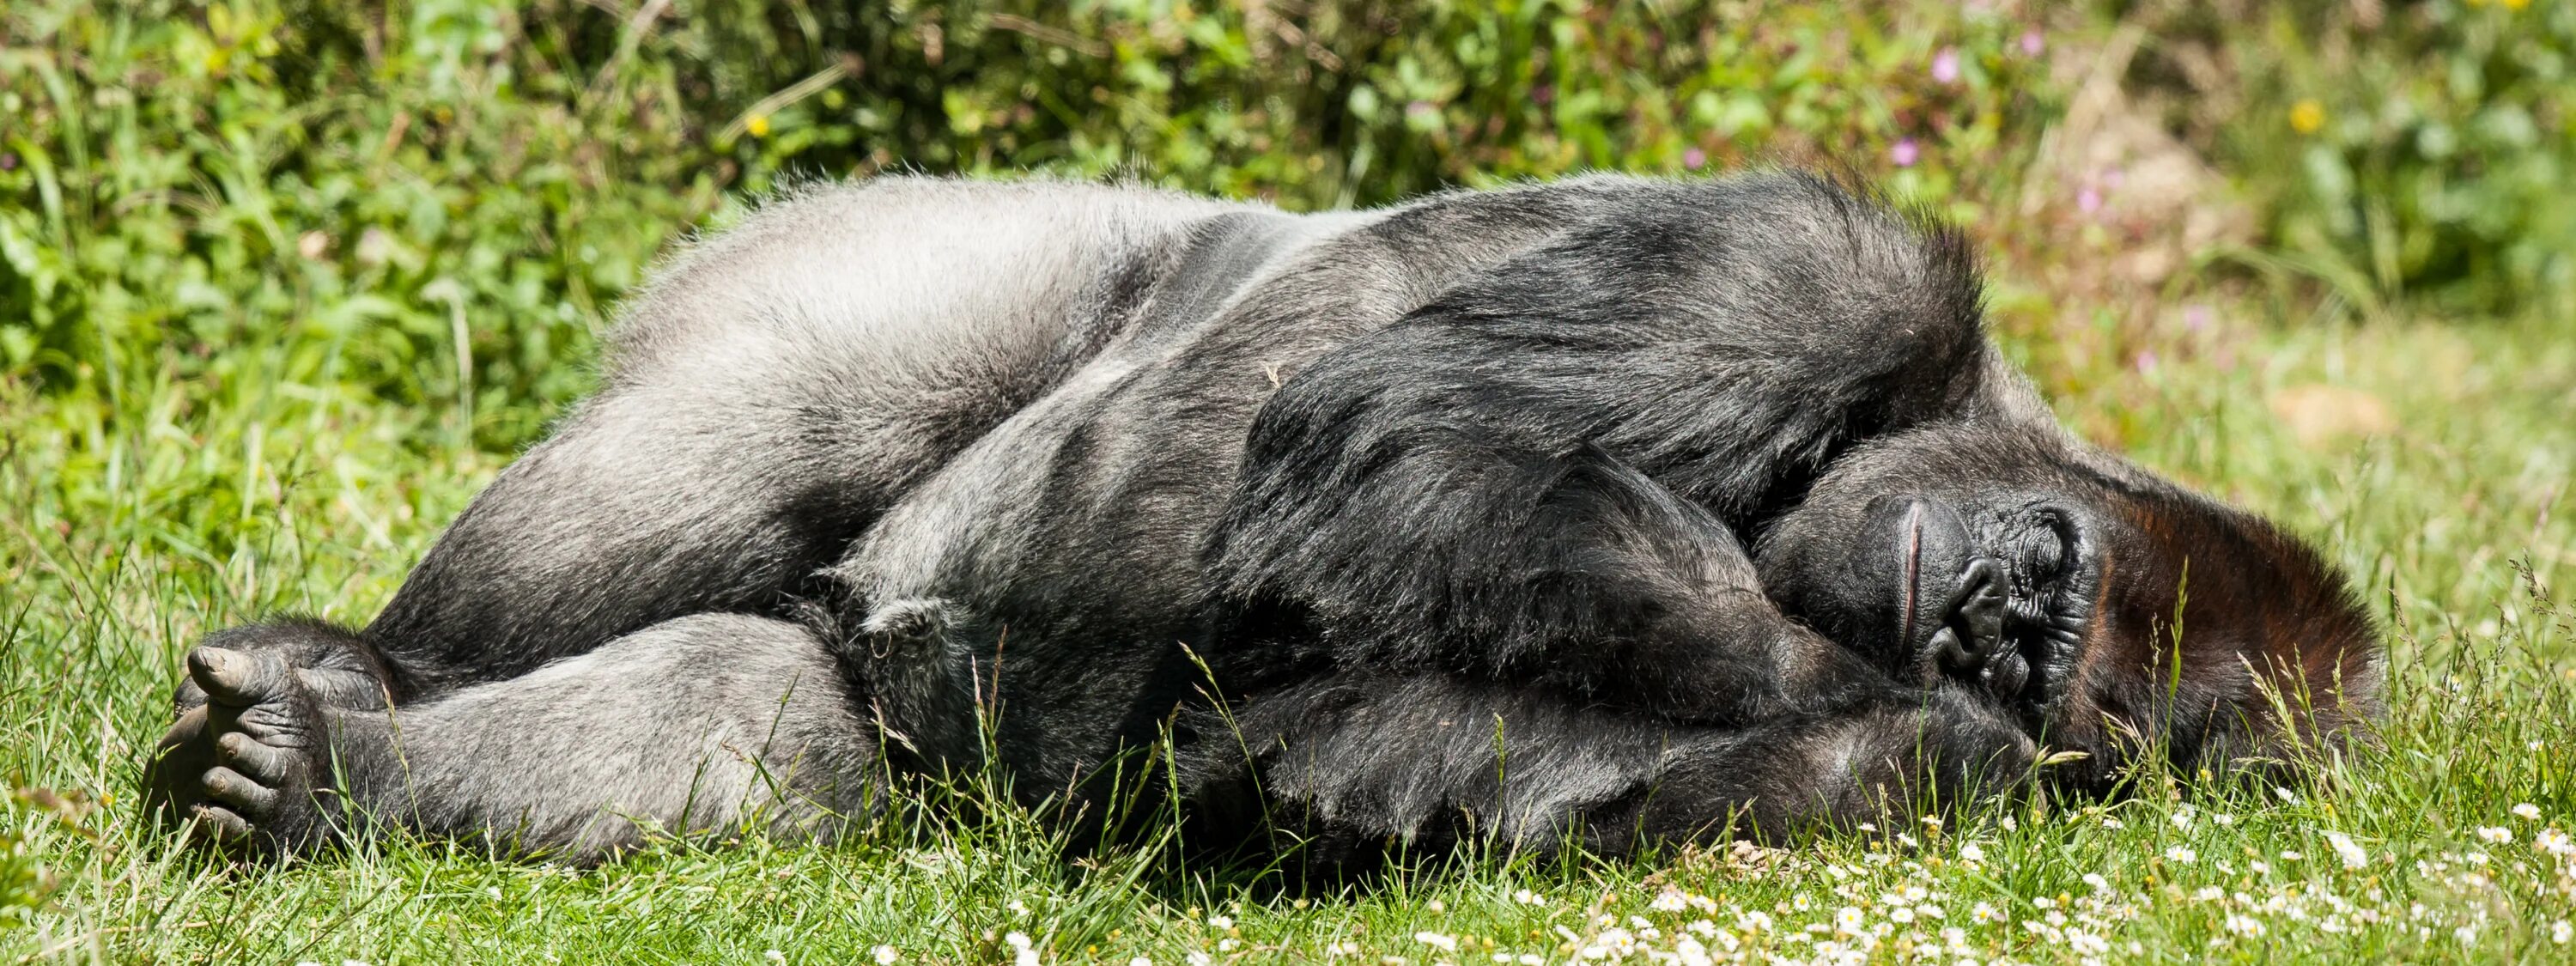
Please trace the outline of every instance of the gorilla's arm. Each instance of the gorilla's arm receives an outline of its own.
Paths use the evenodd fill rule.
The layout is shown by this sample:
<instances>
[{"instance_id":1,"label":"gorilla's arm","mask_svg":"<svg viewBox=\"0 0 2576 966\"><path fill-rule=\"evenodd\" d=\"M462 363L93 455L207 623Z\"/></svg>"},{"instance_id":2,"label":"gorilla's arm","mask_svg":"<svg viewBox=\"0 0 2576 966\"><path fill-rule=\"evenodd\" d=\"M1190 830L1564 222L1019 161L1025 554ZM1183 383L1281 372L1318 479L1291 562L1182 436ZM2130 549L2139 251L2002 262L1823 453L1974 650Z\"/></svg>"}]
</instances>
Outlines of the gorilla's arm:
<instances>
[{"instance_id":1,"label":"gorilla's arm","mask_svg":"<svg viewBox=\"0 0 2576 966\"><path fill-rule=\"evenodd\" d=\"M1549 851L1569 842L1616 855L1647 846L1734 837L1775 841L1817 827L1841 827L1886 816L1950 811L1980 796L2007 792L2030 775L2036 748L2020 731L1957 688L1943 687L1830 715L1793 717L1742 730L1687 726L1587 707L1543 690L1424 675L1340 674L1250 701L1201 730L1211 734L1183 761L1202 818L1220 829L1259 829L1263 821L1312 837L1317 856L1329 861L1363 858L1391 838L1433 847L1462 838L1488 838L1512 848Z\"/></svg>"},{"instance_id":2,"label":"gorilla's arm","mask_svg":"<svg viewBox=\"0 0 2576 966\"><path fill-rule=\"evenodd\" d=\"M1487 680L1543 680L1579 696L1692 720L1738 723L1835 707L1892 693L1896 684L1862 658L1785 618L1766 600L1738 539L1711 515L1591 446L1553 453L1516 446L1499 432L1460 420L1389 425L1320 478L1283 490L1338 495L1333 499L1271 499L1267 490L1238 506L1213 547L1219 588L1245 601L1286 603L1310 610L1343 664L1456 671Z\"/></svg>"},{"instance_id":3,"label":"gorilla's arm","mask_svg":"<svg viewBox=\"0 0 2576 966\"><path fill-rule=\"evenodd\" d=\"M1263 406L1248 434L1240 482L1207 545L1214 590L1253 613L1305 613L1348 664L1445 669L1498 680L1552 679L1587 697L1634 703L1683 719L1737 723L1834 706L1883 686L1885 676L1782 616L1764 599L1739 537L1790 503L1853 442L1973 405L1986 368L1975 275L1958 238L1926 232L1813 181L1792 178L1690 188L1691 198L1651 197L1455 285L1393 326L1340 347L1297 373Z\"/></svg>"}]
</instances>

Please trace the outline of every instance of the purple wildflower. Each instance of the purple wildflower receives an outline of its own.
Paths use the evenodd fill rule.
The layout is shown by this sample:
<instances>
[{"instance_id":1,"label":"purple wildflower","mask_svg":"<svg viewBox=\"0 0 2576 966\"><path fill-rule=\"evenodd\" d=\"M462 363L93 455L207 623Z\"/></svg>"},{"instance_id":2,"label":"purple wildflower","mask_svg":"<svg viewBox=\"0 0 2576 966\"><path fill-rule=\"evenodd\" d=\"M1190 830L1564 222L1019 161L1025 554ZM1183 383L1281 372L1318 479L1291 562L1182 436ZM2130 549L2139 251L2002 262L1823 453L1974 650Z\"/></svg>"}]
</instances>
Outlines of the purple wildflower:
<instances>
[{"instance_id":1,"label":"purple wildflower","mask_svg":"<svg viewBox=\"0 0 2576 966\"><path fill-rule=\"evenodd\" d=\"M1682 161L1685 168L1691 170L1699 170L1706 162L1706 156L1704 151L1697 147L1692 147L1685 150L1682 155Z\"/></svg>"},{"instance_id":2,"label":"purple wildflower","mask_svg":"<svg viewBox=\"0 0 2576 966\"><path fill-rule=\"evenodd\" d=\"M2041 31L2036 28L2029 28L2021 36L2019 42L2020 49L2025 55L2035 57L2041 54L2045 48L2044 41Z\"/></svg>"},{"instance_id":3,"label":"purple wildflower","mask_svg":"<svg viewBox=\"0 0 2576 966\"><path fill-rule=\"evenodd\" d=\"M1931 66L1931 76L1935 81L1946 84L1958 81L1961 75L1961 65L1959 51L1954 47L1944 47L1934 55Z\"/></svg>"},{"instance_id":4,"label":"purple wildflower","mask_svg":"<svg viewBox=\"0 0 2576 966\"><path fill-rule=\"evenodd\" d=\"M2087 185L2078 191L2077 204L2080 211L2088 215L2096 213L2103 206L2103 197L2100 191L2092 185Z\"/></svg>"},{"instance_id":5,"label":"purple wildflower","mask_svg":"<svg viewBox=\"0 0 2576 966\"><path fill-rule=\"evenodd\" d=\"M1893 145L1890 154L1891 159L1898 167L1910 167L1919 160L1920 148L1916 141L1910 137L1901 139Z\"/></svg>"}]
</instances>

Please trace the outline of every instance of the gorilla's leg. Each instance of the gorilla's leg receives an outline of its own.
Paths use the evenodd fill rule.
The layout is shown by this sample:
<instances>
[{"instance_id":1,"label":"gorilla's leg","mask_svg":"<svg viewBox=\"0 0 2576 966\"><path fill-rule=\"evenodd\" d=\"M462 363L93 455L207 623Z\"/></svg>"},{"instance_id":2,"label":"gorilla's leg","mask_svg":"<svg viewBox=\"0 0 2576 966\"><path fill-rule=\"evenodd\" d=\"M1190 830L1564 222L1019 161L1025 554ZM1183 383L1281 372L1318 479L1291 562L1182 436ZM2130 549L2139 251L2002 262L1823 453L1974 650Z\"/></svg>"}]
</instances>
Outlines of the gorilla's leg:
<instances>
[{"instance_id":1,"label":"gorilla's leg","mask_svg":"<svg viewBox=\"0 0 2576 966\"><path fill-rule=\"evenodd\" d=\"M153 787L182 810L191 802L189 781L223 754L204 722L227 714L222 701L208 705L209 652L227 653L260 695L311 701L314 707L380 716L390 704L409 714L460 688L516 677L549 662L589 651L617 635L693 612L782 609L797 578L817 567L845 537L867 488L814 462L813 446L785 439L791 417L768 412L719 380L667 373L603 391L548 440L507 468L447 530L378 618L359 635L317 622L284 621L229 629L208 636L189 657L190 673L176 689L177 721L164 740ZM826 496L837 483L852 501Z\"/></svg>"},{"instance_id":2,"label":"gorilla's leg","mask_svg":"<svg viewBox=\"0 0 2576 966\"><path fill-rule=\"evenodd\" d=\"M661 620L712 610L779 615L867 524L958 452L1091 359L1151 295L1199 220L1228 209L1215 202L1078 185L1007 185L889 177L860 185L810 189L766 202L740 226L690 247L627 304L606 353L604 386L555 435L511 465L452 525L362 637L386 665L397 700L519 674Z\"/></svg>"},{"instance_id":3,"label":"gorilla's leg","mask_svg":"<svg viewBox=\"0 0 2576 966\"><path fill-rule=\"evenodd\" d=\"M359 634L313 621L283 621L219 631L197 648L240 655L245 667L284 667L317 706L378 715L484 682L506 680L660 621L712 610L782 614L802 579L836 552L892 484L867 456L869 423L782 374L766 389L756 386L763 336L741 333L728 360L692 365L689 354L626 366L558 432L502 472L446 531L376 620ZM208 666L192 653L190 676L176 688L177 722L163 742L162 772L184 776L201 771L220 754L205 727ZM875 453L899 448L906 438L889 431L875 441ZM183 782L164 788L184 808L189 793Z\"/></svg>"},{"instance_id":4,"label":"gorilla's leg","mask_svg":"<svg viewBox=\"0 0 2576 966\"><path fill-rule=\"evenodd\" d=\"M738 615L703 615L666 622L512 680L462 688L435 700L373 711L337 707L277 652L202 648L190 654L191 677L209 698L174 730L215 750L202 766L164 757L152 781L172 806L195 816L216 838L265 853L308 853L326 844L396 828L431 837L488 841L508 851L593 859L639 843L648 826L686 835L755 824L778 834L830 836L842 815L867 809L881 784L873 729L859 716L837 663L811 634L789 623Z\"/></svg>"},{"instance_id":5,"label":"gorilla's leg","mask_svg":"<svg viewBox=\"0 0 2576 966\"><path fill-rule=\"evenodd\" d=\"M885 481L864 478L852 444L831 445L835 431L819 413L802 428L792 390L771 399L733 398L740 386L676 376L654 384L610 389L588 403L561 431L514 462L456 519L361 638L382 656L398 699L464 684L513 677L563 656L581 653L621 633L690 613L727 610L776 613L804 577L825 563L885 499Z\"/></svg>"},{"instance_id":6,"label":"gorilla's leg","mask_svg":"<svg viewBox=\"0 0 2576 966\"><path fill-rule=\"evenodd\" d=\"M1776 840L1820 827L1844 827L1885 816L1937 813L2022 786L2030 775L2036 747L2016 728L1961 688L1947 686L1825 714L1783 718L1745 729L1676 725L1647 716L1599 709L1543 689L1463 680L1443 674L1341 673L1250 700L1225 721L1200 723L1208 735L1183 760L1198 813L1217 828L1246 833L1262 822L1310 835L1315 855L1329 862L1363 857L1390 838L1433 846L1469 836L1491 839L1512 848L1549 851L1571 840L1608 853L1724 837Z\"/></svg>"}]
</instances>

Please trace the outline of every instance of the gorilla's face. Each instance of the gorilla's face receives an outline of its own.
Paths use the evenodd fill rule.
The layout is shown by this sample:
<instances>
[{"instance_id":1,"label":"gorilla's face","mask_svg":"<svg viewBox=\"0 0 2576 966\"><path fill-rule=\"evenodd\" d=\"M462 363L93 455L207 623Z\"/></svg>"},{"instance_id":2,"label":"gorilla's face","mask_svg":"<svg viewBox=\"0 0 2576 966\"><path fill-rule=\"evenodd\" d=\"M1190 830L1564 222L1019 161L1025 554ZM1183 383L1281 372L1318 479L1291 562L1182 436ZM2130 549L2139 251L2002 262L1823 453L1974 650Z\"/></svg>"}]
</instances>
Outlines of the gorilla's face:
<instances>
[{"instance_id":1,"label":"gorilla's face","mask_svg":"<svg viewBox=\"0 0 2576 966\"><path fill-rule=\"evenodd\" d=\"M2034 706L2060 687L2098 602L2100 556L2092 508L2063 494L1920 487L1872 497L1857 510L1825 519L1842 532L1823 541L1781 540L1772 577L1787 609L1836 640L1869 653L1904 678L1923 681L1941 673L1973 681L1996 700L2021 709Z\"/></svg>"},{"instance_id":2,"label":"gorilla's face","mask_svg":"<svg viewBox=\"0 0 2576 966\"><path fill-rule=\"evenodd\" d=\"M1972 683L2044 743L2090 755L2065 778L2104 781L2138 748L2160 746L2177 766L2218 770L2239 759L2288 757L2290 739L2311 740L2376 700L2375 634L2338 573L2308 548L2256 517L2203 499L2127 464L2052 438L1937 426L1890 438L1849 455L1763 537L1757 558L1765 588L1784 610L1838 643L1870 655L1904 680L1929 683L1941 674Z\"/></svg>"}]
</instances>

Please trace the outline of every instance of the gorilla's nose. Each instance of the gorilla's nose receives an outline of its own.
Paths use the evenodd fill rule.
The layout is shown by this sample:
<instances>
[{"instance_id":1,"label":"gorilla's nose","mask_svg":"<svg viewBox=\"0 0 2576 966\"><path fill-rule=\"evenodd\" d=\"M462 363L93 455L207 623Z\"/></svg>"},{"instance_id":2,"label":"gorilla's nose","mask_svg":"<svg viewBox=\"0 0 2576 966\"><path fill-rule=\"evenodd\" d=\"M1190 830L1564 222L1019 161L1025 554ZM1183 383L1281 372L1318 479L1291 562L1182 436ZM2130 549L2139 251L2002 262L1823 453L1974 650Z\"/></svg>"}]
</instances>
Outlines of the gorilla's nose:
<instances>
[{"instance_id":1,"label":"gorilla's nose","mask_svg":"<svg viewBox=\"0 0 2576 966\"><path fill-rule=\"evenodd\" d=\"M1916 679L1929 682L1935 674L1979 675L2001 645L2006 607L2005 573L1999 561L1980 552L1961 515L1946 502L1927 496L1902 495L1878 498L1870 505L1871 529L1890 538L1899 578L1895 617L1899 643Z\"/></svg>"}]
</instances>

